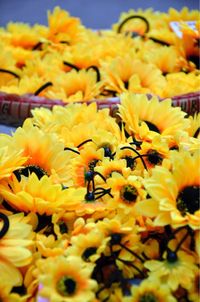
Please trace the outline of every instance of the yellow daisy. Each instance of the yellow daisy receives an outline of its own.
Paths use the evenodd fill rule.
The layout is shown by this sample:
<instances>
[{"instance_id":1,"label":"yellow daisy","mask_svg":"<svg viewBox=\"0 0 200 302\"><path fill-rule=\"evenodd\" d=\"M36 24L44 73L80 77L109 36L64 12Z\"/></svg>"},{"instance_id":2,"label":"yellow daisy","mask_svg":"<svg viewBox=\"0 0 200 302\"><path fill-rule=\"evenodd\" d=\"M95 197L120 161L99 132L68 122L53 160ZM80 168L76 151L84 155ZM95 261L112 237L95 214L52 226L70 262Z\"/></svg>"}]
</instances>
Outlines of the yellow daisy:
<instances>
[{"instance_id":1,"label":"yellow daisy","mask_svg":"<svg viewBox=\"0 0 200 302\"><path fill-rule=\"evenodd\" d=\"M97 285L96 281L91 279L92 267L90 266L85 266L85 264L81 258L76 256L70 256L66 257L60 256L52 258L50 257L44 260L39 260L37 265L38 267L38 278L42 285L42 288L39 293L42 297L46 297L51 302L60 302L61 300L64 302L74 301L75 302L83 301L88 302L93 300L95 296L95 292Z\"/></svg>"},{"instance_id":2,"label":"yellow daisy","mask_svg":"<svg viewBox=\"0 0 200 302\"><path fill-rule=\"evenodd\" d=\"M155 302L175 302L177 301L172 295L170 291L169 287L163 284L161 285L158 279L149 278L145 280L138 286L133 285L131 288L131 296L123 299L124 302L150 302L148 301Z\"/></svg>"},{"instance_id":3,"label":"yellow daisy","mask_svg":"<svg viewBox=\"0 0 200 302\"><path fill-rule=\"evenodd\" d=\"M99 81L97 84L97 77L96 73L92 70L79 70L81 71L72 70L71 72L65 73L60 74L55 78L54 85L50 91L46 93L46 97L53 98L61 99L65 102L72 102L76 101L77 102L93 100L95 98L100 94L100 89L102 84Z\"/></svg>"},{"instance_id":4,"label":"yellow daisy","mask_svg":"<svg viewBox=\"0 0 200 302\"><path fill-rule=\"evenodd\" d=\"M189 127L189 121L183 117L186 115L179 107L173 108L171 105L171 101L170 99L160 102L156 97L152 97L149 101L145 95L136 95L132 93L123 93L121 96L121 103L119 106L119 113L122 119L125 123L125 128L127 132L138 140L151 140L156 134L155 132L159 133L163 136L173 136L176 132L176 131L181 129L184 130Z\"/></svg>"},{"instance_id":5,"label":"yellow daisy","mask_svg":"<svg viewBox=\"0 0 200 302\"><path fill-rule=\"evenodd\" d=\"M113 198L109 200L107 206L112 209L117 208L122 208L126 211L130 211L133 210L136 203L145 198L146 193L144 189L143 188L141 178L134 175L130 175L126 178L124 177L120 174L116 172L112 172L112 178L109 178L107 181L108 186L111 188L111 193L113 196Z\"/></svg>"},{"instance_id":6,"label":"yellow daisy","mask_svg":"<svg viewBox=\"0 0 200 302\"><path fill-rule=\"evenodd\" d=\"M53 179L55 183L62 183L66 185L71 176L66 173L68 169L69 162L72 158L70 154L64 151L64 146L63 142L59 141L55 133L46 133L41 130L37 127L35 127L27 120L24 124L22 128L20 127L16 130L12 137L11 147L13 145L15 149L21 151L23 157L27 157L26 161L23 165L22 171L15 171L19 179L21 173L28 176L28 172L34 171L40 177L45 174L49 176Z\"/></svg>"},{"instance_id":7,"label":"yellow daisy","mask_svg":"<svg viewBox=\"0 0 200 302\"><path fill-rule=\"evenodd\" d=\"M182 251L178 251L176 254L172 251L168 251L168 252L164 254L164 260L160 261L156 260L147 260L144 265L150 272L150 276L154 277L159 278L160 282L168 285L171 290L175 291L178 287L180 285L187 289L191 287L193 280L194 282L194 278L196 267L194 263L195 261L194 257ZM182 277L184 273L184 278Z\"/></svg>"},{"instance_id":8,"label":"yellow daisy","mask_svg":"<svg viewBox=\"0 0 200 302\"><path fill-rule=\"evenodd\" d=\"M22 176L20 181L13 175L9 182L3 182L0 186L0 193L3 197L7 203L17 210L25 212L30 212L37 213L41 215L50 215L62 209L69 210L74 210L77 206L84 198L85 190L83 189L73 189L75 188L63 189L62 184L54 184L48 176L44 176L39 180L35 173L31 173L29 177Z\"/></svg>"},{"instance_id":9,"label":"yellow daisy","mask_svg":"<svg viewBox=\"0 0 200 302\"><path fill-rule=\"evenodd\" d=\"M81 30L83 30L83 26L81 26L81 23L79 18L72 17L68 12L64 10L57 6L58 7L55 7L52 13L48 10L48 24L49 30L48 39L49 39L56 43L63 41L70 43L74 43L79 35Z\"/></svg>"},{"instance_id":10,"label":"yellow daisy","mask_svg":"<svg viewBox=\"0 0 200 302\"><path fill-rule=\"evenodd\" d=\"M139 60L129 54L122 57L117 57L109 62L102 63L102 71L104 75L104 83L107 89L113 90L119 93L123 92L127 90L138 93L152 93L160 95L162 90L165 86L165 79L162 75L160 70L154 65L149 63L145 63Z\"/></svg>"},{"instance_id":11,"label":"yellow daisy","mask_svg":"<svg viewBox=\"0 0 200 302\"><path fill-rule=\"evenodd\" d=\"M152 198L142 201L136 205L136 210L142 215L151 217L155 217L154 223L156 226L160 226L170 224L174 227L180 227L178 226L188 225L193 229L198 229L200 221L199 198L199 193L200 179L198 166L200 162L199 152L197 150L192 156L186 151L179 152L173 151L170 158L172 165L171 171L164 167L155 167L152 171L152 177L145 179L144 185L147 191Z\"/></svg>"}]
</instances>

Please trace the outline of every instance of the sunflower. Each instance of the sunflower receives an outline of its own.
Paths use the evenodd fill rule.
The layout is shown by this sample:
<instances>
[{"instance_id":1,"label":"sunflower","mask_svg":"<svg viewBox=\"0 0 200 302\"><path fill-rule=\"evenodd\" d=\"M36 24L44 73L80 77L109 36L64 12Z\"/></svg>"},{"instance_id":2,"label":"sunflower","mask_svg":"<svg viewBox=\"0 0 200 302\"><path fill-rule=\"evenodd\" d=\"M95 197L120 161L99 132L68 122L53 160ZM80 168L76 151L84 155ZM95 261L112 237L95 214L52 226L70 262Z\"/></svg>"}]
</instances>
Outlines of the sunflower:
<instances>
[{"instance_id":1,"label":"sunflower","mask_svg":"<svg viewBox=\"0 0 200 302\"><path fill-rule=\"evenodd\" d=\"M151 142L146 142L144 141L141 145L140 155L144 158L144 162L145 162L148 169L150 169L158 165L161 165L163 161L164 158L168 158L169 156L169 149L167 141L160 135L158 134L159 135L155 135ZM136 159L139 161L140 161L140 165L142 165L141 158Z\"/></svg>"},{"instance_id":2,"label":"sunflower","mask_svg":"<svg viewBox=\"0 0 200 302\"><path fill-rule=\"evenodd\" d=\"M186 115L179 107L173 108L171 105L171 101L170 99L160 102L157 97L153 97L149 100L145 95L136 95L132 93L123 93L121 96L121 103L119 106L119 113L121 117L125 124L125 130L129 133L127 134L134 136L138 140L151 140L156 134L156 132L161 134L163 136L174 136L177 130L186 130L189 126L189 121L183 117Z\"/></svg>"},{"instance_id":3,"label":"sunflower","mask_svg":"<svg viewBox=\"0 0 200 302\"><path fill-rule=\"evenodd\" d=\"M48 26L49 30L48 39L56 43L59 43L60 41L64 41L68 43L72 44L76 42L78 37L79 36L81 31L83 31L83 26L82 26L79 18L71 17L69 13L59 7L55 7L52 13L48 10Z\"/></svg>"},{"instance_id":4,"label":"sunflower","mask_svg":"<svg viewBox=\"0 0 200 302\"><path fill-rule=\"evenodd\" d=\"M167 14L164 15L164 19L169 23L171 21L189 21L193 20L195 21L199 20L199 11L197 10L189 10L188 7L184 7L179 11L174 8L170 7Z\"/></svg>"},{"instance_id":5,"label":"sunflower","mask_svg":"<svg viewBox=\"0 0 200 302\"><path fill-rule=\"evenodd\" d=\"M131 214L134 210L134 207L136 203L145 198L146 193L142 185L142 180L143 179L138 176L132 175L130 175L126 178L120 174L116 172L112 172L112 178L107 179L107 184L111 189L111 193L114 197L108 201L107 204L108 208L114 209L115 208L122 208L127 212L131 211Z\"/></svg>"},{"instance_id":6,"label":"sunflower","mask_svg":"<svg viewBox=\"0 0 200 302\"><path fill-rule=\"evenodd\" d=\"M195 260L193 256L190 255L183 251L179 251L175 253L169 250L164 255L164 260L161 261L157 260L147 260L144 265L149 271L150 276L154 277L159 278L160 282L167 284L170 289L174 291L178 288L179 285L186 289L190 288L194 279L195 273L197 268L195 264ZM184 278L182 277L184 273Z\"/></svg>"},{"instance_id":7,"label":"sunflower","mask_svg":"<svg viewBox=\"0 0 200 302\"><path fill-rule=\"evenodd\" d=\"M43 175L49 175L53 179L55 183L62 183L66 185L71 176L65 171L68 171L68 166L71 159L73 155L64 151L64 144L60 141L55 133L46 133L31 124L29 120L26 120L22 128L20 127L16 130L12 137L11 147L13 145L15 149L21 151L23 157L27 156L27 161L23 165L22 170L17 170L15 174L23 174L27 175L27 172L34 171L40 177Z\"/></svg>"},{"instance_id":8,"label":"sunflower","mask_svg":"<svg viewBox=\"0 0 200 302\"><path fill-rule=\"evenodd\" d=\"M8 39L10 43L13 47L20 47L26 49L32 49L36 43L37 43L39 38L38 34L34 29L34 28L27 24L23 23L17 23L9 22L7 25L7 36L9 37Z\"/></svg>"},{"instance_id":9,"label":"sunflower","mask_svg":"<svg viewBox=\"0 0 200 302\"><path fill-rule=\"evenodd\" d=\"M64 190L61 184L54 184L49 177L45 175L39 180L35 173L31 173L29 177L21 176L21 182L13 175L8 182L3 182L0 186L0 192L4 199L15 209L19 211L37 213L41 215L45 214L48 216L62 209L69 210L74 210L77 206L84 198L85 189L78 189L70 188Z\"/></svg>"},{"instance_id":10,"label":"sunflower","mask_svg":"<svg viewBox=\"0 0 200 302\"><path fill-rule=\"evenodd\" d=\"M0 172L0 180L1 180L10 176L12 172L18 169L20 169L27 160L27 157L23 156L22 157L22 152L20 151L13 150L11 147L10 149L8 144L6 147L6 143L3 148L3 146L0 146L0 159L1 163ZM7 141L7 139L3 139L6 137L1 136L1 141L4 145ZM8 143L11 141L9 139L9 141Z\"/></svg>"},{"instance_id":11,"label":"sunflower","mask_svg":"<svg viewBox=\"0 0 200 302\"><path fill-rule=\"evenodd\" d=\"M200 273L198 268L195 273L194 282L192 283L192 287L189 289L188 294L189 298L191 302L195 302L199 300L200 296Z\"/></svg>"},{"instance_id":12,"label":"sunflower","mask_svg":"<svg viewBox=\"0 0 200 302\"><path fill-rule=\"evenodd\" d=\"M78 71L74 70L69 71L71 72L66 73L62 72L55 79L54 85L51 90L51 91L46 93L46 97L53 98L61 99L65 102L73 102L88 101L93 99L99 95L102 83L96 81L97 75L93 70L82 70Z\"/></svg>"},{"instance_id":13,"label":"sunflower","mask_svg":"<svg viewBox=\"0 0 200 302\"><path fill-rule=\"evenodd\" d=\"M176 302L176 300L172 295L169 288L165 285L163 284L161 285L158 279L153 278L149 278L143 281L142 281L140 285L136 286L135 285L131 286L131 296L126 298L124 298L124 302L147 302L151 301L152 302Z\"/></svg>"},{"instance_id":14,"label":"sunflower","mask_svg":"<svg viewBox=\"0 0 200 302\"><path fill-rule=\"evenodd\" d=\"M85 266L85 264L81 258L76 256L70 256L66 257L58 256L54 258L50 257L44 260L39 260L37 264L38 268L38 276L39 280L43 286L39 293L42 297L46 297L51 302L59 302L61 301L66 302L93 301L95 295L94 291L96 290L97 285L96 281L90 278L92 271L92 266Z\"/></svg>"},{"instance_id":15,"label":"sunflower","mask_svg":"<svg viewBox=\"0 0 200 302\"><path fill-rule=\"evenodd\" d=\"M200 76L197 72L197 74L193 73L186 74L183 72L175 72L177 73L167 74L166 77L167 83L165 88L164 88L162 93L162 97L171 97L183 94L199 91L200 77ZM177 81L180 84L178 85L177 86Z\"/></svg>"},{"instance_id":16,"label":"sunflower","mask_svg":"<svg viewBox=\"0 0 200 302\"><path fill-rule=\"evenodd\" d=\"M167 26L166 25L165 21L163 21L163 15L165 14L160 13L156 13L150 8L145 10L141 9L135 10L132 9L127 12L123 12L120 16L118 23L114 24L113 24L112 28L118 32L130 32L139 33L140 35L144 35L149 30L152 28L157 28L159 29Z\"/></svg>"},{"instance_id":17,"label":"sunflower","mask_svg":"<svg viewBox=\"0 0 200 302\"><path fill-rule=\"evenodd\" d=\"M0 255L1 281L1 286L3 281L5 281L6 288L7 287L11 289L15 286L21 286L23 281L22 273L21 273L20 269L30 264L32 260L32 254L33 238L32 227L28 216L24 217L24 214L21 213L7 216L6 212L2 210L1 213L1 217L2 221L0 221L1 234L0 247ZM1 301L7 301L6 299ZM13 295L14 300L15 295ZM2 293L1 291L0 298Z\"/></svg>"},{"instance_id":18,"label":"sunflower","mask_svg":"<svg viewBox=\"0 0 200 302\"><path fill-rule=\"evenodd\" d=\"M105 238L103 233L96 231L98 230L92 229L91 231L86 234L81 234L74 236L71 237L71 247L69 247L66 251L67 255L71 255L80 257L86 262L90 262L94 263L101 255L104 251L106 247L106 245L109 240L109 238Z\"/></svg>"},{"instance_id":19,"label":"sunflower","mask_svg":"<svg viewBox=\"0 0 200 302\"><path fill-rule=\"evenodd\" d=\"M168 73L176 72L181 70L184 65L185 62L183 57L180 57L180 53L177 50L175 46L164 46L162 47L150 49L147 53L147 51L144 52L143 58L146 62L151 63L155 65L161 70L163 75L165 75Z\"/></svg>"},{"instance_id":20,"label":"sunflower","mask_svg":"<svg viewBox=\"0 0 200 302\"><path fill-rule=\"evenodd\" d=\"M199 169L195 168L199 166L200 159L198 150L192 156L186 151L178 152L174 150L169 159L172 161L172 166L171 171L164 167L157 166L152 171L152 176L144 181L144 185L147 191L152 198L142 201L136 205L136 212L149 217L155 217L154 224L157 226L161 226L169 224L176 228L184 225L188 225L193 229L198 229L200 220L199 203L199 188L200 184Z\"/></svg>"},{"instance_id":21,"label":"sunflower","mask_svg":"<svg viewBox=\"0 0 200 302\"><path fill-rule=\"evenodd\" d=\"M188 130L189 135L192 137L199 139L200 137L200 113L195 113L194 116L189 116L190 124L190 128Z\"/></svg>"},{"instance_id":22,"label":"sunflower","mask_svg":"<svg viewBox=\"0 0 200 302\"><path fill-rule=\"evenodd\" d=\"M3 302L26 302L27 300L27 296L23 296L23 297L15 293L11 292L12 291L12 287L10 287L2 278L0 288L0 300Z\"/></svg>"},{"instance_id":23,"label":"sunflower","mask_svg":"<svg viewBox=\"0 0 200 302\"><path fill-rule=\"evenodd\" d=\"M127 90L132 92L141 93L152 93L160 95L162 90L165 86L165 79L162 75L160 70L154 65L149 63L145 63L140 60L135 58L129 54L120 58L119 56L108 62L102 63L102 71L104 74L104 83L107 89L113 90L119 93L123 92Z\"/></svg>"}]
</instances>

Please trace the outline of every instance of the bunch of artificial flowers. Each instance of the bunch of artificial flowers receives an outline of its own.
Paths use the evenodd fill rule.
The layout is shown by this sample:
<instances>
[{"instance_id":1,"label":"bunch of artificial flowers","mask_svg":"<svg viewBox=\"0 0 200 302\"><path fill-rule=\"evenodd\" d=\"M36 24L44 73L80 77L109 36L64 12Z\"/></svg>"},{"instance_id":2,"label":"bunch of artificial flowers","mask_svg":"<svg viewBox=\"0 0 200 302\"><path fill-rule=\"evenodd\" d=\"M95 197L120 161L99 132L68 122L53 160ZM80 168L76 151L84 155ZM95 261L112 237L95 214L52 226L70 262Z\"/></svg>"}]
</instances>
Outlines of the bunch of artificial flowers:
<instances>
[{"instance_id":1,"label":"bunch of artificial flowers","mask_svg":"<svg viewBox=\"0 0 200 302\"><path fill-rule=\"evenodd\" d=\"M55 106L52 111L44 108L38 108L32 111L33 117L28 119L11 136L0 134L0 154L1 158L0 177L0 278L0 300L4 302L30 302L43 300L51 302L165 302L185 301L197 302L199 295L199 264L200 248L199 225L200 221L199 198L200 175L199 130L200 115L186 117L185 113L179 108L172 107L170 99L160 102L156 96L149 100L143 95L126 92L120 96L121 100L116 117L110 117L108 109L98 110L96 104L71 104L65 107Z\"/></svg>"}]
</instances>

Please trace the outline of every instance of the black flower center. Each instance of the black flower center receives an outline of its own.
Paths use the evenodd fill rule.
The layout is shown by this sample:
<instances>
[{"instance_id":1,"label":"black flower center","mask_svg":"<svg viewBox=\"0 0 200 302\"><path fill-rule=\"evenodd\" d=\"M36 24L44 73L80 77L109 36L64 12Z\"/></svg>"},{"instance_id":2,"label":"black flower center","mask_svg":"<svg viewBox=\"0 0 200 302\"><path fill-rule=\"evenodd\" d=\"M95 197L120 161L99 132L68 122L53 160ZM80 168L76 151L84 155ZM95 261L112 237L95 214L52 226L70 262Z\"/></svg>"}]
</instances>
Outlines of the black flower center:
<instances>
[{"instance_id":1,"label":"black flower center","mask_svg":"<svg viewBox=\"0 0 200 302\"><path fill-rule=\"evenodd\" d=\"M177 254L176 253L172 251L168 251L167 254L167 261L171 263L173 263L177 261L178 259Z\"/></svg>"},{"instance_id":2,"label":"black flower center","mask_svg":"<svg viewBox=\"0 0 200 302\"><path fill-rule=\"evenodd\" d=\"M144 121L147 125L150 131L154 131L155 132L160 133L160 131L155 124L152 123L148 121Z\"/></svg>"},{"instance_id":3,"label":"black flower center","mask_svg":"<svg viewBox=\"0 0 200 302\"><path fill-rule=\"evenodd\" d=\"M181 212L182 216L186 215L187 212L191 213L189 214L194 214L196 211L200 209L200 199L199 201L200 193L200 187L198 186L187 186L189 187L185 187L179 194L177 198L177 207L180 212Z\"/></svg>"},{"instance_id":4,"label":"black flower center","mask_svg":"<svg viewBox=\"0 0 200 302\"><path fill-rule=\"evenodd\" d=\"M34 172L37 176L39 180L40 179L45 175L47 175L46 171L44 170L40 167L36 165L31 165L27 166L23 168L16 170L13 172L15 175L18 181L21 181L21 175L23 175L27 177L32 173Z\"/></svg>"},{"instance_id":5,"label":"black flower center","mask_svg":"<svg viewBox=\"0 0 200 302\"><path fill-rule=\"evenodd\" d=\"M130 168L130 169L134 169L136 165L136 163L134 157L129 156L125 156L124 158L126 161L126 166Z\"/></svg>"},{"instance_id":6,"label":"black flower center","mask_svg":"<svg viewBox=\"0 0 200 302\"><path fill-rule=\"evenodd\" d=\"M74 294L76 290L76 282L71 278L67 276L64 276L60 278L56 285L57 291L58 291L60 295L65 296L65 297L70 296Z\"/></svg>"},{"instance_id":7,"label":"black flower center","mask_svg":"<svg viewBox=\"0 0 200 302\"><path fill-rule=\"evenodd\" d=\"M89 257L94 254L96 253L97 249L96 247L89 247L83 252L82 257L82 259L87 262L89 262Z\"/></svg>"},{"instance_id":8,"label":"black flower center","mask_svg":"<svg viewBox=\"0 0 200 302\"><path fill-rule=\"evenodd\" d=\"M122 234L118 233L113 233L111 236L110 244L113 245L120 244L122 238Z\"/></svg>"},{"instance_id":9,"label":"black flower center","mask_svg":"<svg viewBox=\"0 0 200 302\"><path fill-rule=\"evenodd\" d=\"M138 195L138 193L135 187L134 187L130 185L127 185L123 187L120 193L120 196L125 202L130 203L135 202Z\"/></svg>"},{"instance_id":10,"label":"black flower center","mask_svg":"<svg viewBox=\"0 0 200 302\"><path fill-rule=\"evenodd\" d=\"M60 233L63 234L68 233L68 228L65 222L64 221L60 221L58 222Z\"/></svg>"},{"instance_id":11,"label":"black flower center","mask_svg":"<svg viewBox=\"0 0 200 302\"><path fill-rule=\"evenodd\" d=\"M156 296L152 293L151 292L147 292L145 293L141 296L139 298L138 302L158 302L158 300Z\"/></svg>"},{"instance_id":12,"label":"black flower center","mask_svg":"<svg viewBox=\"0 0 200 302\"><path fill-rule=\"evenodd\" d=\"M163 159L162 157L157 151L153 150L150 150L146 153L148 154L148 158L147 156L149 162L154 165L159 165L161 164Z\"/></svg>"}]
</instances>

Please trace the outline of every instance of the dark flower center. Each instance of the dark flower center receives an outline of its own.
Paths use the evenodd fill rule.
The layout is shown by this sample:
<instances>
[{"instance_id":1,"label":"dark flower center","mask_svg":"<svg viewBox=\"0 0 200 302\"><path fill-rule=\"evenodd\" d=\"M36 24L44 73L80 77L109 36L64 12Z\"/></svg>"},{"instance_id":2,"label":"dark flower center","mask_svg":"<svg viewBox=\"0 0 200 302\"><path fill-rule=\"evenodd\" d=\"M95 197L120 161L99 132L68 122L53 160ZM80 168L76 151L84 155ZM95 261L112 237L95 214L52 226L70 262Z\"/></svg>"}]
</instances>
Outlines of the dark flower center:
<instances>
[{"instance_id":1,"label":"dark flower center","mask_svg":"<svg viewBox=\"0 0 200 302\"><path fill-rule=\"evenodd\" d=\"M113 245L120 244L122 238L122 234L118 233L115 233L111 235L111 237L110 244Z\"/></svg>"},{"instance_id":2,"label":"dark flower center","mask_svg":"<svg viewBox=\"0 0 200 302\"><path fill-rule=\"evenodd\" d=\"M64 221L60 221L58 222L60 233L63 234L68 233L68 228L65 222Z\"/></svg>"},{"instance_id":3,"label":"dark flower center","mask_svg":"<svg viewBox=\"0 0 200 302\"><path fill-rule=\"evenodd\" d=\"M178 259L177 254L176 253L172 251L168 251L167 254L167 261L171 263L173 263L177 261Z\"/></svg>"},{"instance_id":4,"label":"dark flower center","mask_svg":"<svg viewBox=\"0 0 200 302\"><path fill-rule=\"evenodd\" d=\"M199 201L200 193L200 187L198 186L187 186L189 187L185 187L179 194L177 198L177 207L180 212L181 212L182 216L186 215L187 212L191 213L189 214L194 214L196 211L200 209L200 199Z\"/></svg>"},{"instance_id":5,"label":"dark flower center","mask_svg":"<svg viewBox=\"0 0 200 302\"><path fill-rule=\"evenodd\" d=\"M162 157L157 151L153 150L150 150L146 153L148 154L148 158L147 156L149 162L154 165L158 165L162 163L163 158Z\"/></svg>"},{"instance_id":6,"label":"dark flower center","mask_svg":"<svg viewBox=\"0 0 200 302\"><path fill-rule=\"evenodd\" d=\"M138 195L137 189L130 185L128 185L123 187L120 193L120 197L126 202L130 203L135 202Z\"/></svg>"},{"instance_id":7,"label":"dark flower center","mask_svg":"<svg viewBox=\"0 0 200 302\"><path fill-rule=\"evenodd\" d=\"M40 179L45 175L47 175L46 171L44 170L40 167L36 165L31 165L27 166L23 168L16 170L13 172L15 175L18 181L21 181L21 175L23 175L27 177L32 173L35 173L37 175L38 179Z\"/></svg>"},{"instance_id":8,"label":"dark flower center","mask_svg":"<svg viewBox=\"0 0 200 302\"><path fill-rule=\"evenodd\" d=\"M125 156L124 158L126 161L126 166L130 168L130 169L134 169L136 165L136 163L134 157L129 156Z\"/></svg>"},{"instance_id":9,"label":"dark flower center","mask_svg":"<svg viewBox=\"0 0 200 302\"><path fill-rule=\"evenodd\" d=\"M89 257L94 254L96 253L97 249L96 247L90 247L88 248L84 251L82 255L82 259L87 262L89 262Z\"/></svg>"},{"instance_id":10,"label":"dark flower center","mask_svg":"<svg viewBox=\"0 0 200 302\"><path fill-rule=\"evenodd\" d=\"M60 295L65 296L70 296L74 294L76 289L76 283L72 278L65 276L64 276L60 278L56 285L57 291L58 291Z\"/></svg>"},{"instance_id":11,"label":"dark flower center","mask_svg":"<svg viewBox=\"0 0 200 302\"><path fill-rule=\"evenodd\" d=\"M89 170L94 171L94 167L95 168L98 161L97 159L94 159L90 161L88 165Z\"/></svg>"},{"instance_id":12,"label":"dark flower center","mask_svg":"<svg viewBox=\"0 0 200 302\"><path fill-rule=\"evenodd\" d=\"M141 296L140 296L138 301L141 302L158 302L158 300L156 296L152 293L150 292L146 292L148 293L145 293Z\"/></svg>"},{"instance_id":13,"label":"dark flower center","mask_svg":"<svg viewBox=\"0 0 200 302\"><path fill-rule=\"evenodd\" d=\"M157 126L152 123L148 121L144 121L147 125L150 131L154 131L155 132L160 133L160 131L157 127Z\"/></svg>"}]
</instances>

